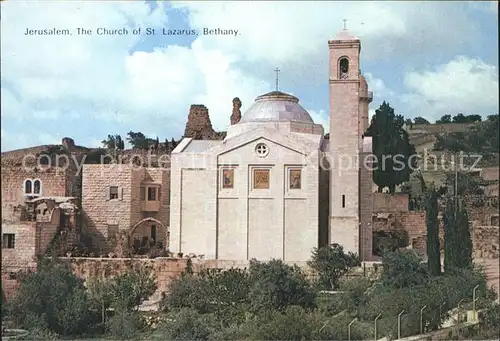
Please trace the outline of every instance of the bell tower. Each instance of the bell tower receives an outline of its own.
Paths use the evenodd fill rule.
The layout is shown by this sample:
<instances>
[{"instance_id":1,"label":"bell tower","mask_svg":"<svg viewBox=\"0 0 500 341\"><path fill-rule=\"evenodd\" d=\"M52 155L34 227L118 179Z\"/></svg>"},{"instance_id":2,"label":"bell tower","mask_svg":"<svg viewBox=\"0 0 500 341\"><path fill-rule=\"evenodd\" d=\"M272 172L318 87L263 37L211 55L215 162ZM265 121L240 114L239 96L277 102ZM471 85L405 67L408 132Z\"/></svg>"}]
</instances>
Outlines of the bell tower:
<instances>
[{"instance_id":1,"label":"bell tower","mask_svg":"<svg viewBox=\"0 0 500 341\"><path fill-rule=\"evenodd\" d=\"M347 31L344 23L344 28L334 39L329 41L329 87L330 121L330 147L329 151L330 165L330 208L329 231L329 244L336 243L342 245L345 251L360 254L360 232L361 228L360 217L360 166L359 159L363 141L361 128L360 105L360 40Z\"/></svg>"}]
</instances>

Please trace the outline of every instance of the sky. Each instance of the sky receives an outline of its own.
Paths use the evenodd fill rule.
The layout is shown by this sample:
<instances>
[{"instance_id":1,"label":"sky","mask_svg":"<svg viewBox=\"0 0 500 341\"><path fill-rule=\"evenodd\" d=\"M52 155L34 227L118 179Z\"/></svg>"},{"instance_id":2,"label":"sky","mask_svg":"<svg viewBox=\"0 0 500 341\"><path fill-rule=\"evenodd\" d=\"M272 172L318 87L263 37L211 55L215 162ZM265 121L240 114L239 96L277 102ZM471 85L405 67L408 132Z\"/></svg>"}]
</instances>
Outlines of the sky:
<instances>
[{"instance_id":1,"label":"sky","mask_svg":"<svg viewBox=\"0 0 500 341\"><path fill-rule=\"evenodd\" d=\"M361 39L361 70L374 94L370 109L371 114L384 101L388 101L397 113L409 118L421 116L432 121L446 114L499 114L498 60L498 2L463 1L389 2L320 1L308 2L180 1L176 2L106 1L1 1L1 150L5 151L45 144L60 144L62 137L72 137L79 146L98 147L108 134L120 134L123 138L131 130L161 140L183 137L190 104L202 104L208 107L213 127L219 131L226 130L232 110L232 98L241 98L243 114L258 95L275 90L275 66L280 68L280 90L297 96L316 122L323 124L328 132L329 113L328 96L328 43L343 27L345 18L348 30ZM25 35L27 29L37 30L52 29L69 30L71 35ZM238 30L238 35L202 35L205 28ZM97 28L127 29L128 35L97 35ZM196 30L197 35L162 35L163 30ZM92 34L78 34L79 29L92 30ZM147 28L155 29L155 35L146 35ZM141 34L134 34L134 29L141 29Z\"/></svg>"}]
</instances>

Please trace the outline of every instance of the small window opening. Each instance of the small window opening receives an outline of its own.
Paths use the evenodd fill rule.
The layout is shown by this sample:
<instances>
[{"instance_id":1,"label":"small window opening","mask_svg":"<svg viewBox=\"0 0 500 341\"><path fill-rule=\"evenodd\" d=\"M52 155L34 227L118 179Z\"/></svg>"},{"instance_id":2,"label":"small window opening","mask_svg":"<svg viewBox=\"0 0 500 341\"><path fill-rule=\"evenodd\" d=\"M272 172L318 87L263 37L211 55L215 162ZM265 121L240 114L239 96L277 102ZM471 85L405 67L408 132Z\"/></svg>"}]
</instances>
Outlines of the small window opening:
<instances>
[{"instance_id":1,"label":"small window opening","mask_svg":"<svg viewBox=\"0 0 500 341\"><path fill-rule=\"evenodd\" d=\"M156 188L152 187L148 187L148 201L156 201Z\"/></svg>"},{"instance_id":2,"label":"small window opening","mask_svg":"<svg viewBox=\"0 0 500 341\"><path fill-rule=\"evenodd\" d=\"M10 234L3 234L2 239L2 248L7 249L13 249L15 246L15 236L16 235L8 233Z\"/></svg>"},{"instance_id":3,"label":"small window opening","mask_svg":"<svg viewBox=\"0 0 500 341\"><path fill-rule=\"evenodd\" d=\"M345 195L342 195L342 208L345 208Z\"/></svg>"},{"instance_id":4,"label":"small window opening","mask_svg":"<svg viewBox=\"0 0 500 341\"><path fill-rule=\"evenodd\" d=\"M116 186L111 186L109 190L110 197L108 198L113 199L118 199L118 187Z\"/></svg>"}]
</instances>

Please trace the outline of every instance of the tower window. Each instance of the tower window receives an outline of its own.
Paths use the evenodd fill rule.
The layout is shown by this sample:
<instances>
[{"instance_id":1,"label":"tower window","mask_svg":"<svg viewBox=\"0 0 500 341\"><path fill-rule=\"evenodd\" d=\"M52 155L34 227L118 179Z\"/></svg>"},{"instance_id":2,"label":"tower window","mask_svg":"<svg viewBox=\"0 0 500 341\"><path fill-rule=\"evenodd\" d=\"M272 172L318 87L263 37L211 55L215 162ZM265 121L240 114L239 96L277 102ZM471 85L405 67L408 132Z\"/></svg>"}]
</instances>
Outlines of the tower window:
<instances>
[{"instance_id":1,"label":"tower window","mask_svg":"<svg viewBox=\"0 0 500 341\"><path fill-rule=\"evenodd\" d=\"M339 73L340 79L346 79L348 78L349 66L349 61L348 59L344 57L339 60Z\"/></svg>"},{"instance_id":2,"label":"tower window","mask_svg":"<svg viewBox=\"0 0 500 341\"><path fill-rule=\"evenodd\" d=\"M342 208L345 208L345 195L342 195Z\"/></svg>"}]
</instances>

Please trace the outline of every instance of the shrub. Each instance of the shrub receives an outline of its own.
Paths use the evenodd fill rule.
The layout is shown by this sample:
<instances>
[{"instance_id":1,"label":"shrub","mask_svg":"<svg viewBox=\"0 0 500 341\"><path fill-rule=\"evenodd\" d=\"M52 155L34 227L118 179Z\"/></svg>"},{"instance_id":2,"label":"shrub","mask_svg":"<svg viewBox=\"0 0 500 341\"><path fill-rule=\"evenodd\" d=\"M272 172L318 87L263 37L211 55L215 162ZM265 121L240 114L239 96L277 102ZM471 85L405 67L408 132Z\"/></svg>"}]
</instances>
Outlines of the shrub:
<instances>
[{"instance_id":1,"label":"shrub","mask_svg":"<svg viewBox=\"0 0 500 341\"><path fill-rule=\"evenodd\" d=\"M137 311L140 305L156 291L157 287L154 277L150 268L145 266L141 266L123 274L115 278L111 283L110 289L112 300L111 306L116 309L129 311L133 309Z\"/></svg>"},{"instance_id":2,"label":"shrub","mask_svg":"<svg viewBox=\"0 0 500 341\"><path fill-rule=\"evenodd\" d=\"M345 253L342 246L338 244L334 244L330 246L313 249L312 258L308 263L309 266L317 272L319 277L318 284L321 288L328 289L334 289L338 288L339 280L349 269L360 265L359 258L351 252Z\"/></svg>"},{"instance_id":3,"label":"shrub","mask_svg":"<svg viewBox=\"0 0 500 341\"><path fill-rule=\"evenodd\" d=\"M286 307L294 305L306 308L311 308L315 306L315 293L312 289L304 274L299 267L286 265L280 260L272 260L266 263L263 263L251 260L249 270L249 279L251 284L249 294L250 310L254 312L265 310L263 311L279 310L283 311Z\"/></svg>"},{"instance_id":4,"label":"shrub","mask_svg":"<svg viewBox=\"0 0 500 341\"><path fill-rule=\"evenodd\" d=\"M402 288L422 284L426 282L429 276L426 266L422 263L415 253L410 251L397 252L390 252L385 254L382 259L382 265L383 269L380 280L382 285L394 288Z\"/></svg>"},{"instance_id":5,"label":"shrub","mask_svg":"<svg viewBox=\"0 0 500 341\"><path fill-rule=\"evenodd\" d=\"M216 328L220 326L212 314L199 314L196 310L188 308L183 308L176 314L174 318L166 321L160 328L163 333L166 340L178 341L189 340L209 340L211 335L215 333L222 328Z\"/></svg>"},{"instance_id":6,"label":"shrub","mask_svg":"<svg viewBox=\"0 0 500 341\"><path fill-rule=\"evenodd\" d=\"M139 331L144 327L143 322L140 317L139 313L131 311L120 310L116 311L114 316L109 319L106 324L107 329L113 337L118 338L122 340L133 339L137 338Z\"/></svg>"},{"instance_id":7,"label":"shrub","mask_svg":"<svg viewBox=\"0 0 500 341\"><path fill-rule=\"evenodd\" d=\"M89 312L89 303L83 282L75 276L67 266L55 260L39 259L36 272L28 272L21 276L18 291L12 302L11 311L13 317L20 326L27 329L33 329L38 328L65 335L73 335L83 333L93 321Z\"/></svg>"}]
</instances>

